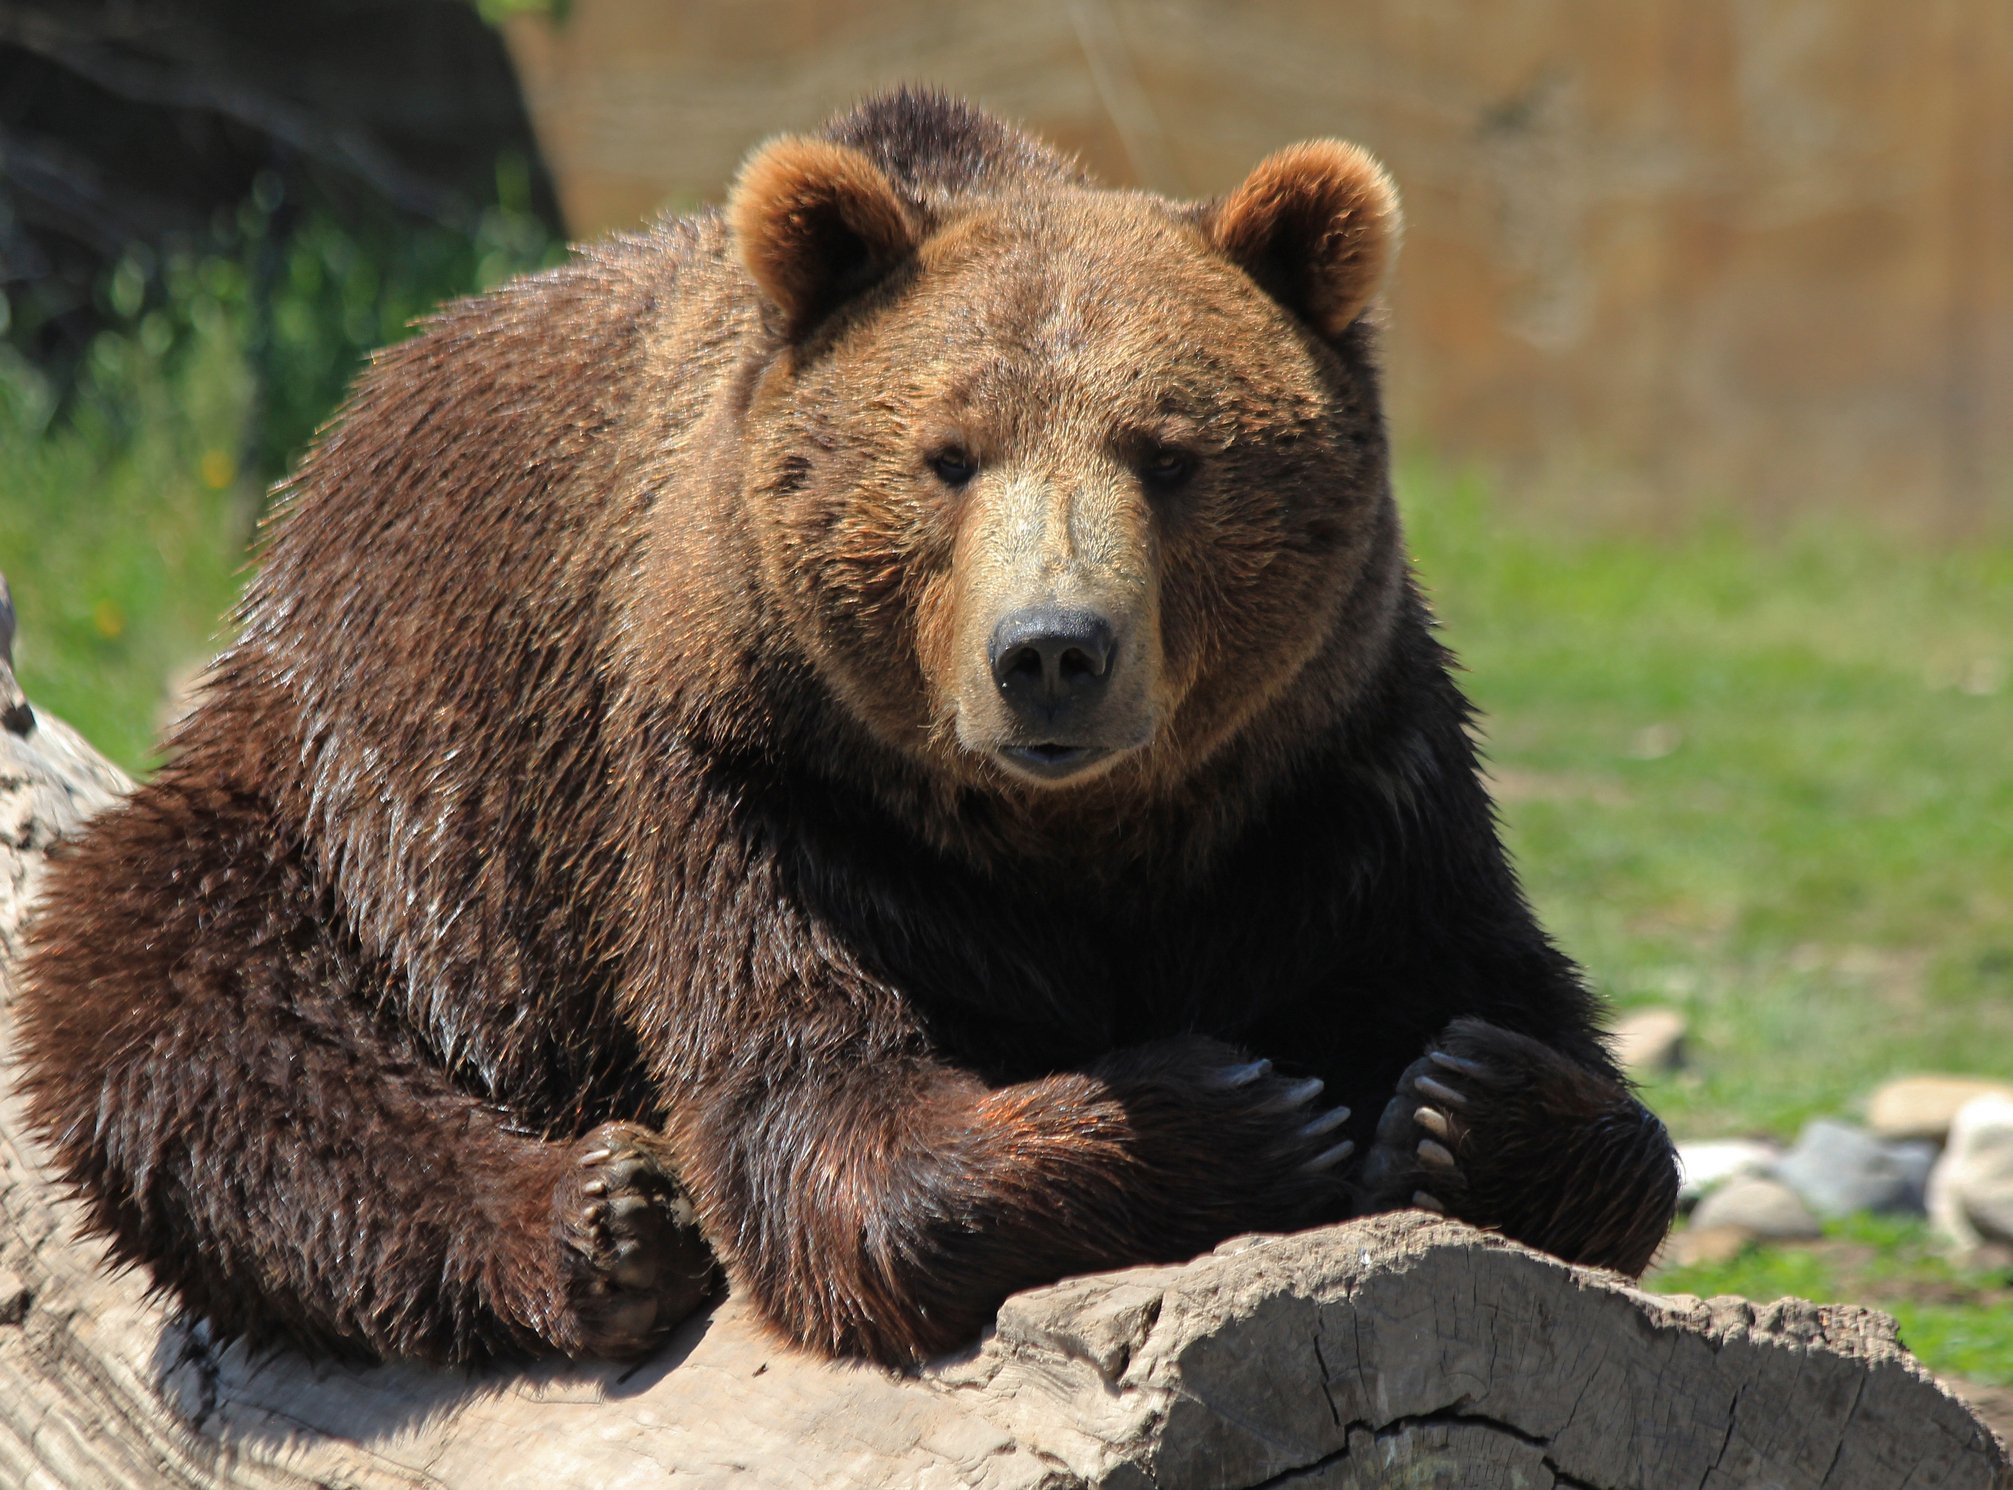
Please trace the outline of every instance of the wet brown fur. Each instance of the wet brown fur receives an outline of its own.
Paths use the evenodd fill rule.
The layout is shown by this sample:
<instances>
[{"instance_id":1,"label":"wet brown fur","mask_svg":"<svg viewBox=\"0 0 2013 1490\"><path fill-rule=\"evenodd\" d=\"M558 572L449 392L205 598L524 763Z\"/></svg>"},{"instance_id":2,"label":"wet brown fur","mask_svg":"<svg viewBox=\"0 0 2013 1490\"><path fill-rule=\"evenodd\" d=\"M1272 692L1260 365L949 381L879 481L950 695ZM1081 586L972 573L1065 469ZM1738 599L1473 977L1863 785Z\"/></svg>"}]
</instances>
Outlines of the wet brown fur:
<instances>
[{"instance_id":1,"label":"wet brown fur","mask_svg":"<svg viewBox=\"0 0 2013 1490\"><path fill-rule=\"evenodd\" d=\"M454 1360L509 1349L613 1354L640 1348L688 1306L699 1271L689 1260L623 1286L604 1241L574 1245L610 1119L659 1127L715 1253L780 1331L821 1351L907 1361L972 1338L1006 1292L1085 1268L1187 1256L1241 1230L1295 1226L1403 1201L1421 1181L1386 1144L1369 1168L1313 1162L1344 1131L1367 1147L1405 1068L1449 1028L1514 1078L1471 1117L1461 1214L1584 1259L1640 1267L1674 1199L1667 1140L1616 1079L1576 972L1534 924L1497 841L1459 697L1408 573L1391 500L1368 305L1396 237L1396 199L1367 157L1330 143L1281 152L1224 202L1195 206L1097 187L1044 147L956 103L901 93L754 158L728 207L582 250L567 266L451 309L377 362L296 480L243 609L243 638L217 665L167 767L59 859L28 962L21 1055L33 1117L111 1244L228 1331ZM1099 770L1061 787L1023 780L993 750L1013 735L974 651L1001 607L1049 582L1079 589L1126 621ZM1310 1071L1358 1112L1344 1130L1313 1140L1286 1076ZM1175 445L1197 458L1178 490L1148 490L1140 452ZM980 475L951 491L927 463L949 441L969 448ZM1251 1053L1278 1069L1226 1078Z\"/></svg>"}]
</instances>

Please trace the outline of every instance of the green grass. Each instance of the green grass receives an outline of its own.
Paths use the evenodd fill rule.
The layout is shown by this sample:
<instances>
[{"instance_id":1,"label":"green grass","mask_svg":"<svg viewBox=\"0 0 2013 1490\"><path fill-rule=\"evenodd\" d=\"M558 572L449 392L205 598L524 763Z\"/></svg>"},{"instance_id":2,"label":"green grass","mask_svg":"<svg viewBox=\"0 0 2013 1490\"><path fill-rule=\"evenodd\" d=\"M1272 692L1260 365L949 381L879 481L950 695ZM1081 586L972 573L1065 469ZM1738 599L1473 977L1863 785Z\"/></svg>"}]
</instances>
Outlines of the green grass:
<instances>
[{"instance_id":1,"label":"green grass","mask_svg":"<svg viewBox=\"0 0 2013 1490\"><path fill-rule=\"evenodd\" d=\"M107 275L99 297L107 318L70 386L57 390L0 336L0 572L8 577L19 617L16 669L29 697L72 723L127 770L145 770L168 695L222 644L267 484L295 462L370 350L405 336L410 322L440 302L553 260L564 250L530 214L524 165L506 158L498 166L498 199L465 230L372 217L353 225L311 212L282 239L273 226L279 201L267 181L224 226L213 250L157 256L137 249ZM0 298L0 332L32 333L31 294L17 307Z\"/></svg>"},{"instance_id":2,"label":"green grass","mask_svg":"<svg viewBox=\"0 0 2013 1490\"><path fill-rule=\"evenodd\" d=\"M81 397L57 420L51 393L25 368L0 364L0 564L9 582L18 616L16 669L29 698L66 719L129 771L145 766L169 686L213 651L236 590L258 498L257 486L239 472L236 455L252 389L236 341L220 326L188 342L173 363L155 358L135 339L106 339L95 354L119 398Z\"/></svg>"},{"instance_id":3,"label":"green grass","mask_svg":"<svg viewBox=\"0 0 2013 1490\"><path fill-rule=\"evenodd\" d=\"M1414 550L1484 719L1509 839L1542 916L1616 1004L1671 1003L1690 1018L1692 1063L1651 1086L1647 1098L1687 1137L1763 1131L1789 1136L1811 1115L1849 1112L1883 1077L1917 1068L2013 1075L2013 579L2013 543L1910 547L1836 514L1804 531L1763 538L1720 524L1666 537L1541 529L1489 502L1472 486L1413 473L1404 488Z\"/></svg>"},{"instance_id":4,"label":"green grass","mask_svg":"<svg viewBox=\"0 0 2013 1490\"><path fill-rule=\"evenodd\" d=\"M1774 1246L1750 1245L1729 1262L1663 1269L1647 1280L1658 1291L1701 1296L1732 1295L1765 1301L1791 1295L1821 1302L1846 1302L1879 1308L1895 1317L1903 1342L1937 1373L1989 1384L2013 1384L2013 1297L2003 1273L1960 1266L1943 1255L1924 1223L1915 1219L1863 1216L1827 1225L1822 1242Z\"/></svg>"}]
</instances>

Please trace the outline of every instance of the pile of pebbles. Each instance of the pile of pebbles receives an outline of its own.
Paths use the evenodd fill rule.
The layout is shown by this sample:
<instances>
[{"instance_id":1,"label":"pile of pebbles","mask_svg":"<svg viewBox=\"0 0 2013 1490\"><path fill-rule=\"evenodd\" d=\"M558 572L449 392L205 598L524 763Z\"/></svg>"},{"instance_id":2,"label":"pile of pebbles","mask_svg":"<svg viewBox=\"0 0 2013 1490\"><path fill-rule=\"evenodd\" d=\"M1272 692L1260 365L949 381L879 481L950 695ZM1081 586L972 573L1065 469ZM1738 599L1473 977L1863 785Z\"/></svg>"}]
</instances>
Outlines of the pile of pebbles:
<instances>
[{"instance_id":1,"label":"pile of pebbles","mask_svg":"<svg viewBox=\"0 0 2013 1490\"><path fill-rule=\"evenodd\" d=\"M1863 1124L1828 1117L1812 1120L1788 1147L1762 1138L1678 1142L1682 1171L1681 1208L1690 1225L1674 1235L1663 1260L1675 1263L1722 1260L1752 1240L1786 1241L1818 1237L1824 1222L1859 1213L1927 1216L1938 1234L1960 1252L2013 1252L2013 1082L1956 1075L1913 1075L1889 1081L1872 1094ZM1652 1008L1625 1017L1615 1029L1617 1054L1638 1079L1673 1068L1683 1061L1683 1020L1673 1010Z\"/></svg>"}]
</instances>

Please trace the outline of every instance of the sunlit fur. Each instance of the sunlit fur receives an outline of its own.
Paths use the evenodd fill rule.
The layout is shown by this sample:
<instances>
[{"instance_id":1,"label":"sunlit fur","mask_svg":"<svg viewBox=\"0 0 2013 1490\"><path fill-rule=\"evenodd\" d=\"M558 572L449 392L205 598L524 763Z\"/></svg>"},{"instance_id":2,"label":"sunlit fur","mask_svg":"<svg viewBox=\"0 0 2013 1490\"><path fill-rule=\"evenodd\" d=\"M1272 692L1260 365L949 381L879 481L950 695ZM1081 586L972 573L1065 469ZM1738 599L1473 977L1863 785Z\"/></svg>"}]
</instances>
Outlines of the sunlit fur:
<instances>
[{"instance_id":1,"label":"sunlit fur","mask_svg":"<svg viewBox=\"0 0 2013 1490\"><path fill-rule=\"evenodd\" d=\"M1041 144L952 101L905 92L757 155L725 212L679 218L457 307L379 358L294 482L244 606L242 639L215 667L162 772L57 862L26 970L20 1060L34 1120L110 1245L228 1331L434 1358L631 1348L595 1311L608 1281L560 1252L583 1134L611 1117L660 1125L729 1278L784 1335L821 1351L905 1362L972 1339L1008 1291L1088 1268L1187 1256L1243 1229L1301 1226L1372 1204L1285 1099L1289 1072L1319 1073L1365 1147L1402 1070L1457 1017L1479 1018L1521 1099L1474 1113L1473 1219L1593 1262L1635 1262L1671 1214L1669 1144L1616 1078L1576 971L1536 927L1497 841L1459 695L1408 572L1389 483L1370 306L1396 234L1395 198L1361 153L1325 143L1275 157L1223 203L1184 204L1096 186ZM1093 600L1120 623L1099 768L1058 784L1026 781L999 758L1015 736L984 671L982 640L1006 608L1050 593ZM1184 482L1154 488L1142 452L1172 444L1196 456ZM953 438L978 462L961 487L928 463ZM1280 1069L1237 1086L1222 1073L1255 1052Z\"/></svg>"}]
</instances>

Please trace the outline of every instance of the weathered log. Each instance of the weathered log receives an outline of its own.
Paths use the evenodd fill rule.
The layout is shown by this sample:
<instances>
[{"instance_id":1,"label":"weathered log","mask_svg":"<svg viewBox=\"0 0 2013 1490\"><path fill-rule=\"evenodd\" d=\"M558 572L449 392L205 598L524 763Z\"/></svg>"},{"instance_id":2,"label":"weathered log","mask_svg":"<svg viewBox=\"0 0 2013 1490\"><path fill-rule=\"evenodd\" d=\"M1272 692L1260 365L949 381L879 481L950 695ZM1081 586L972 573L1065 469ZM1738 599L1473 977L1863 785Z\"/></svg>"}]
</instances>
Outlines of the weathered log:
<instances>
[{"instance_id":1,"label":"weathered log","mask_svg":"<svg viewBox=\"0 0 2013 1490\"><path fill-rule=\"evenodd\" d=\"M1078 1278L1010 1299L985 1342L916 1376L817 1362L768 1338L733 1299L686 1325L656 1357L631 1368L548 1364L461 1374L396 1365L371 1368L220 1346L74 1238L76 1208L47 1182L10 1081L11 967L24 903L48 845L128 785L69 730L21 701L0 640L0 1300L0 1487L612 1487L682 1481L817 1486L1173 1486L1722 1487L2013 1486L2004 1447L1902 1349L1887 1316L1855 1307L1658 1297L1420 1212L1289 1235L1241 1238L1191 1263Z\"/></svg>"}]
</instances>

